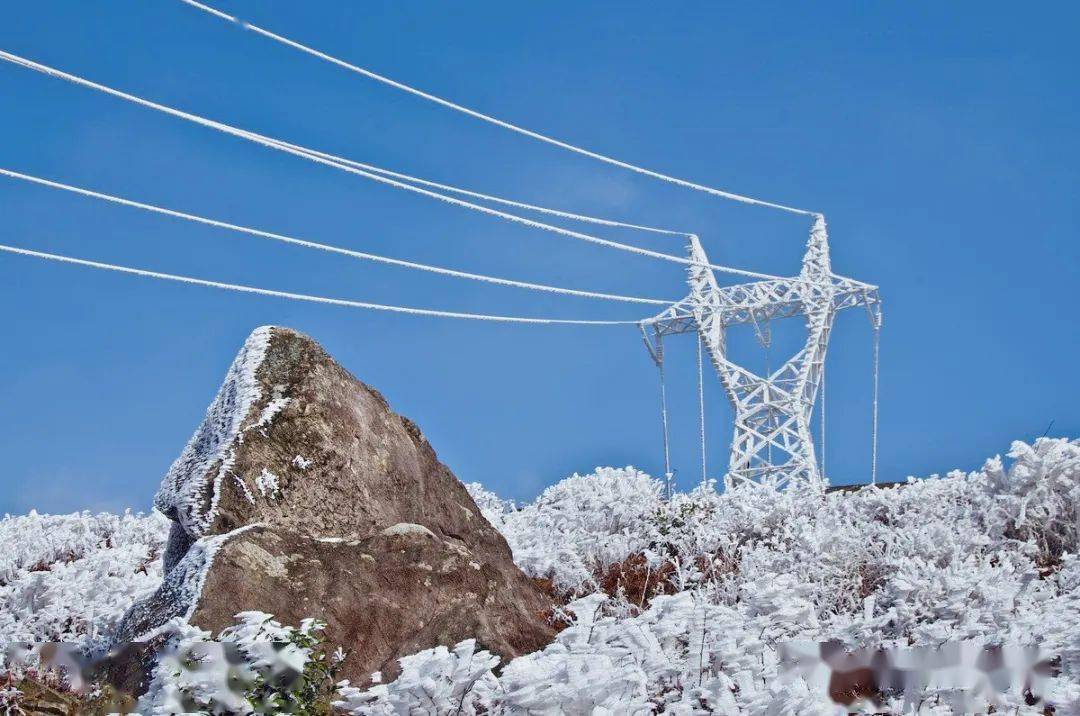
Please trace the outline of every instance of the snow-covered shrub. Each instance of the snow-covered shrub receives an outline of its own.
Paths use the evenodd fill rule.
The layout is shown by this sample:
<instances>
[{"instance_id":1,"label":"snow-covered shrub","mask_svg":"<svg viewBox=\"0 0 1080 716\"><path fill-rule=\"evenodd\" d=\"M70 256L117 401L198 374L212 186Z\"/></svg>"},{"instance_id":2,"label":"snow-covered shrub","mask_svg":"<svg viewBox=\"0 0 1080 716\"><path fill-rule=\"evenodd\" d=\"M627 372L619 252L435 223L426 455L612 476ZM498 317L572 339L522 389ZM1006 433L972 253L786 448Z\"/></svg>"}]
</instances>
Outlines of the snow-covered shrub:
<instances>
[{"instance_id":1,"label":"snow-covered shrub","mask_svg":"<svg viewBox=\"0 0 1080 716\"><path fill-rule=\"evenodd\" d=\"M91 647L100 639L104 638L132 603L157 587L161 579L161 553L169 522L157 512L145 516L78 513L60 516L32 514L0 519L0 635L0 669L2 673L4 647L13 642L63 641Z\"/></svg>"},{"instance_id":2,"label":"snow-covered shrub","mask_svg":"<svg viewBox=\"0 0 1080 716\"><path fill-rule=\"evenodd\" d=\"M661 506L660 483L640 471L628 468L600 468L588 476L574 475L544 490L534 502L517 510L501 512L499 524L492 523L502 531L513 551L515 562L530 576L551 579L557 590L566 591L595 586L594 576L600 569L645 549L659 537L655 516Z\"/></svg>"},{"instance_id":3,"label":"snow-covered shrub","mask_svg":"<svg viewBox=\"0 0 1080 716\"><path fill-rule=\"evenodd\" d=\"M780 493L747 485L721 494L708 485L661 501L662 483L630 468L572 477L547 489L535 502L514 509L475 486L489 520L507 537L519 566L533 577L550 578L563 593L588 596L614 565L644 565L654 581L646 600L592 595L570 603L571 623L546 649L506 663L492 689L485 671L479 706L494 714L538 713L807 714L847 713L817 683L783 674L779 667L780 646L784 643L833 641L848 648L935 648L956 643L1028 647L1061 659L1061 676L1048 678L1041 692L1026 696L1019 688L999 697L998 712L1044 714L1043 696L1061 713L1080 713L1080 565L1077 536L1080 501L1080 442L1042 438L1033 445L1013 444L1008 468L995 457L983 470L909 482L901 487L844 492ZM395 681L367 691L352 689L343 701L354 714L424 712L427 707L415 674L406 686ZM956 692L925 690L914 703L883 693L877 709L899 713L952 713ZM443 692L449 690L447 652L421 652L418 661L441 674Z\"/></svg>"},{"instance_id":4,"label":"snow-covered shrub","mask_svg":"<svg viewBox=\"0 0 1080 716\"><path fill-rule=\"evenodd\" d=\"M346 680L339 684L339 700L334 702L334 706L347 712L389 716L417 713L418 709L433 716L471 716L487 713L493 702L493 690L498 687L498 681L491 671L499 662L499 658L484 650L476 651L475 639L461 642L451 651L442 645L401 659L401 675L389 685L379 684L366 690L353 687Z\"/></svg>"},{"instance_id":5,"label":"snow-covered shrub","mask_svg":"<svg viewBox=\"0 0 1080 716\"><path fill-rule=\"evenodd\" d=\"M990 460L984 470L994 490L995 504L1006 536L1034 543L1041 566L1054 566L1064 553L1076 553L1080 545L1080 442L1041 439L1031 446L1021 442L1014 442L1008 456L1014 460L1012 468L1005 470L1000 459Z\"/></svg>"},{"instance_id":6,"label":"snow-covered shrub","mask_svg":"<svg viewBox=\"0 0 1080 716\"><path fill-rule=\"evenodd\" d=\"M208 632L178 621L170 625L173 634L169 647L158 659L149 689L140 702L139 709L145 716L185 713L228 714L235 713L286 713L312 715L324 713L337 669L344 655L339 651L329 657L322 649L322 623L307 619L298 627L282 626L268 614L253 611L237 614L237 624L223 630L214 640Z\"/></svg>"}]
</instances>

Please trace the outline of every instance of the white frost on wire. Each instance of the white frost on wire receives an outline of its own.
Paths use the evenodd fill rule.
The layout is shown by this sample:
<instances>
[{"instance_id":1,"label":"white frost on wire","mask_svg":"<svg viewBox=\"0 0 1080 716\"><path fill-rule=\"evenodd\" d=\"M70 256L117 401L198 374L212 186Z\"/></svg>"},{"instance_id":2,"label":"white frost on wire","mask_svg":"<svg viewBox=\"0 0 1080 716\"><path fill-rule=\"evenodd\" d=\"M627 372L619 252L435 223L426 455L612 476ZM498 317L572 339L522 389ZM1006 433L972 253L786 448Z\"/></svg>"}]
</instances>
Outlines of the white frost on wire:
<instances>
[{"instance_id":1,"label":"white frost on wire","mask_svg":"<svg viewBox=\"0 0 1080 716\"><path fill-rule=\"evenodd\" d=\"M0 245L0 252L127 274L200 286L319 304L420 316L504 323L543 325L580 325L584 326L637 325L640 321L590 320L552 318L534 318L424 309L347 300L287 292L208 280L88 260L5 245Z\"/></svg>"},{"instance_id":2,"label":"white frost on wire","mask_svg":"<svg viewBox=\"0 0 1080 716\"><path fill-rule=\"evenodd\" d=\"M709 187L644 168L567 143L476 111L357 66L250 23L242 22L237 18L194 0L180 0L184 3L224 20L239 24L246 29L340 67L447 108L542 142L618 167L683 187L692 189L734 201L776 209L797 214L812 215L813 212L753 198Z\"/></svg>"},{"instance_id":3,"label":"white frost on wire","mask_svg":"<svg viewBox=\"0 0 1080 716\"><path fill-rule=\"evenodd\" d=\"M378 182L512 222L610 248L684 265L700 265L700 263L686 258L629 245L574 231L470 202L395 180L387 176L371 172L332 156L232 126L173 108L111 88L4 51L0 49L0 59L60 79L88 88L261 145L281 151ZM707 265L714 270L755 278L774 279L778 276L712 264Z\"/></svg>"},{"instance_id":4,"label":"white frost on wire","mask_svg":"<svg viewBox=\"0 0 1080 716\"><path fill-rule=\"evenodd\" d=\"M306 240L195 215L70 185L6 169L0 168L0 175L125 206L244 234L373 262L457 278L550 293L623 302L657 305L667 305L675 301L627 296L565 288L536 283L519 281L461 271L415 262L407 261Z\"/></svg>"},{"instance_id":5,"label":"white frost on wire","mask_svg":"<svg viewBox=\"0 0 1080 716\"><path fill-rule=\"evenodd\" d=\"M666 235L688 237L689 232L661 228L618 221L573 213L477 192L392 171L372 165L358 162L314 150L307 150L315 155L412 183L503 205L581 222L612 227L629 229L651 233ZM290 145L297 149L296 145Z\"/></svg>"}]
</instances>

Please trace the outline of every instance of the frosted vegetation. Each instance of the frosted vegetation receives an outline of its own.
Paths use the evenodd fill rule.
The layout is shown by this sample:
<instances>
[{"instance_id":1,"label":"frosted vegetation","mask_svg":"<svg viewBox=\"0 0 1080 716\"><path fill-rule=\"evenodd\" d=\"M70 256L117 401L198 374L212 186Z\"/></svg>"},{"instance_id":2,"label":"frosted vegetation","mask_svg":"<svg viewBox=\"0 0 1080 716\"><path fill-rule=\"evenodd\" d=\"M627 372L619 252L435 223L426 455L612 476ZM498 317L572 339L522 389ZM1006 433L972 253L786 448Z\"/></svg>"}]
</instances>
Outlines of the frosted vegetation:
<instances>
[{"instance_id":1,"label":"frosted vegetation","mask_svg":"<svg viewBox=\"0 0 1080 716\"><path fill-rule=\"evenodd\" d=\"M797 496L752 488L723 493L702 487L662 502L662 483L630 468L568 478L544 491L533 503L517 508L473 484L468 487L490 521L505 535L521 568L570 602L566 608L569 625L548 648L489 671L490 656L465 642L456 649L432 649L406 659L399 679L365 689L344 687L340 704L355 714L404 714L438 705L443 713L514 713L834 714L838 705L803 678L781 678L778 646L794 640L837 640L850 647L910 647L965 641L1040 647L1042 654L1062 656L1061 676L1047 680L1043 694L1063 714L1080 712L1080 442L1043 439L1032 445L1014 443L1007 464L995 457L979 472L911 482L901 488ZM957 694L928 688L913 699L894 698L886 707L893 712L952 713ZM1021 687L998 702L997 712L1042 714L1045 704L1028 704Z\"/></svg>"},{"instance_id":2,"label":"frosted vegetation","mask_svg":"<svg viewBox=\"0 0 1080 716\"><path fill-rule=\"evenodd\" d=\"M133 601L155 589L162 579L160 556L169 522L157 512L146 516L79 513L62 516L32 514L0 519L0 666L2 670L4 647L14 642L63 641L92 646L105 639Z\"/></svg>"},{"instance_id":3,"label":"frosted vegetation","mask_svg":"<svg viewBox=\"0 0 1080 716\"><path fill-rule=\"evenodd\" d=\"M996 698L995 713L1042 714L1048 701L1060 716L1080 711L1080 441L1042 439L1031 445L1015 442L1006 460L993 458L978 472L914 481L900 488L794 495L744 487L721 494L703 486L663 502L660 482L632 468L601 470L555 483L530 504L516 507L475 484L467 485L482 511L510 542L517 563L564 606L552 616L563 628L552 645L504 664L471 640L407 656L397 679L341 686L334 698L337 709L354 714L672 713L833 714L838 710L816 678L782 674L781 653L785 643L835 640L849 647L932 647L956 642L1035 647L1052 660L1053 672L1028 694L1021 686ZM64 640L96 645L132 601L157 585L165 526L162 518L81 514L64 517L24 516L0 520L0 643L22 640ZM244 698L290 698L319 690L337 660L323 651L313 624L285 627L250 612L223 638L240 642L251 684ZM295 673L318 664L317 673L273 694L259 690L269 674L262 651L250 646L270 633L295 646L285 657ZM161 670L147 707L179 699L213 712L213 670L189 682ZM952 714L958 693L929 682L915 696L895 694L882 709L897 713ZM176 639L182 651L210 638L189 628ZM981 694L974 707L985 711L990 702Z\"/></svg>"},{"instance_id":4,"label":"frosted vegetation","mask_svg":"<svg viewBox=\"0 0 1080 716\"><path fill-rule=\"evenodd\" d=\"M237 614L237 624L224 630L214 639L209 632L179 622L172 624L173 637L171 648L159 658L148 690L138 705L140 713L164 716L181 713L245 714L262 713L321 714L334 685L334 677L344 653L339 650L327 655L320 633L324 625L310 618L297 627L283 626L268 614L253 611Z\"/></svg>"}]
</instances>

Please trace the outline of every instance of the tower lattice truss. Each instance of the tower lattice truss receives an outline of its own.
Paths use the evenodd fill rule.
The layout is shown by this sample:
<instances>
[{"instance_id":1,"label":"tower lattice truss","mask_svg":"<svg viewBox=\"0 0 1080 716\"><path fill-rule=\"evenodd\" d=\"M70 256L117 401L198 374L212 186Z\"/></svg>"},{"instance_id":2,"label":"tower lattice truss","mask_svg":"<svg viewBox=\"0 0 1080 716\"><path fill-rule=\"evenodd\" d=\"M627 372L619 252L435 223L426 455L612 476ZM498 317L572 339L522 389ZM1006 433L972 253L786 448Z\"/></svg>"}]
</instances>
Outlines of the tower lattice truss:
<instances>
[{"instance_id":1,"label":"tower lattice truss","mask_svg":"<svg viewBox=\"0 0 1080 716\"><path fill-rule=\"evenodd\" d=\"M652 332L654 358L662 362L662 341L666 335L697 332L733 407L734 429L727 483L746 481L778 487L821 484L823 476L817 462L810 420L821 383L828 342L835 315L841 310L861 306L866 309L876 333L880 326L881 312L877 286L832 274L825 218L817 216L812 227L800 274L796 277L719 287L699 238L691 236L688 250L694 263L689 270L690 295L641 325L644 333ZM762 342L766 344L771 320L803 316L808 330L805 345L771 374L761 376L729 360L725 334L732 325L751 324Z\"/></svg>"}]
</instances>

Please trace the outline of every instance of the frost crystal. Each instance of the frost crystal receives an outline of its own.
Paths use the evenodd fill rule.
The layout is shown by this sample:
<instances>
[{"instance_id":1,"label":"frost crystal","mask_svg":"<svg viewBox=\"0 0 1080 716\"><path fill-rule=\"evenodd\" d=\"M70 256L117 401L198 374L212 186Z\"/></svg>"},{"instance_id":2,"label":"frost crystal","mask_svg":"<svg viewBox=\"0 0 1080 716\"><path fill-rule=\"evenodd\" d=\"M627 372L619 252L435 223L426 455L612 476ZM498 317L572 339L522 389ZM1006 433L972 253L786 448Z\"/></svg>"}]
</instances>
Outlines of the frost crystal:
<instances>
[{"instance_id":1,"label":"frost crystal","mask_svg":"<svg viewBox=\"0 0 1080 716\"><path fill-rule=\"evenodd\" d=\"M255 479L256 486L260 493L264 496L272 498L277 498L280 490L278 477L275 474L264 468L260 474Z\"/></svg>"}]
</instances>

